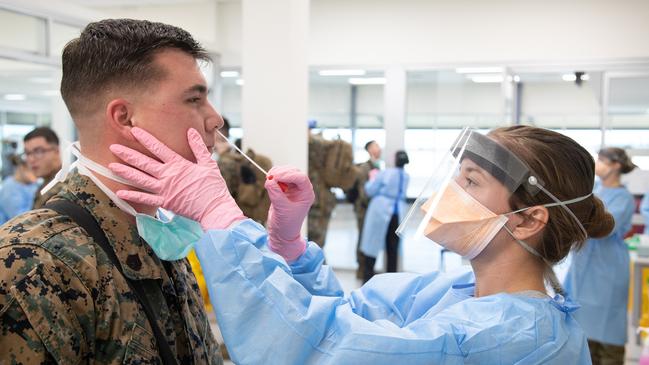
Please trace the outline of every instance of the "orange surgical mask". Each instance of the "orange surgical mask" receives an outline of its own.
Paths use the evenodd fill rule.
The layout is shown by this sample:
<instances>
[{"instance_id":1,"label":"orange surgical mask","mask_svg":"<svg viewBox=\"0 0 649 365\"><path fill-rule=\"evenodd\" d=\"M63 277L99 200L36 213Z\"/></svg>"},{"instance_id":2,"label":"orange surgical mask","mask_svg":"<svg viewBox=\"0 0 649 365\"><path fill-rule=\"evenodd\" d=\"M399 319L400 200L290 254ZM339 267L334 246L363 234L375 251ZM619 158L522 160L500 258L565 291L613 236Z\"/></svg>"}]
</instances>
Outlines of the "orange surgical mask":
<instances>
[{"instance_id":1,"label":"orange surgical mask","mask_svg":"<svg viewBox=\"0 0 649 365\"><path fill-rule=\"evenodd\" d=\"M444 191L424 231L424 235L428 238L446 248L470 260L476 257L489 243L509 219L504 215L498 215L487 208L469 194L452 179ZM420 208L427 214L436 194L432 195Z\"/></svg>"}]
</instances>

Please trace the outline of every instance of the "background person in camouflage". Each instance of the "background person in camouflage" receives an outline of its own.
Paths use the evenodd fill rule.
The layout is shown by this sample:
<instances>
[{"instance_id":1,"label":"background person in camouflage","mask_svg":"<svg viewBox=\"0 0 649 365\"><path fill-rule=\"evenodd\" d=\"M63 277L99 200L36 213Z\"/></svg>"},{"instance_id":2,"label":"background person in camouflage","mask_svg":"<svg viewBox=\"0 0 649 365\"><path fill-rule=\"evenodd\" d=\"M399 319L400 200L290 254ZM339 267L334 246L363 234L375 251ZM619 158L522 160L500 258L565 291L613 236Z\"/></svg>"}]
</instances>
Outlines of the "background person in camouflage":
<instances>
[{"instance_id":1,"label":"background person in camouflage","mask_svg":"<svg viewBox=\"0 0 649 365\"><path fill-rule=\"evenodd\" d=\"M41 208L47 201L61 190L61 184L57 184L44 194L40 193L41 189L47 185L61 168L61 160L59 146L59 139L55 132L47 127L38 127L30 132L23 138L24 142L24 151L23 155L29 166L37 177L43 179L43 183L38 189L34 198L33 209Z\"/></svg>"},{"instance_id":2,"label":"background person in camouflage","mask_svg":"<svg viewBox=\"0 0 649 365\"><path fill-rule=\"evenodd\" d=\"M186 259L163 263L139 236L134 218L118 208L90 178L75 171L65 181L63 191L53 199L65 199L77 204L91 213L104 232L123 270L123 276L87 233L68 218L48 209L35 210L15 218L0 228L0 363L37 363L151 364L160 362L159 350L149 322L140 304L127 284L125 277L142 282L152 303L158 324L178 364L222 364L218 345L211 332L197 283ZM186 130L196 128L210 147L213 143L214 132L223 121L207 100L207 87L196 60L208 60L206 52L185 30L168 25L135 20L119 19L90 23L77 38L67 44L63 52L61 93L78 129L81 151L87 158L105 166L116 161L108 146L118 143L146 153L130 133L131 127L140 127L149 131L183 157L194 160L186 138ZM116 191L128 187L97 175L109 190ZM154 214L156 207L132 205L138 212Z\"/></svg>"},{"instance_id":3,"label":"background person in camouflage","mask_svg":"<svg viewBox=\"0 0 649 365\"><path fill-rule=\"evenodd\" d=\"M228 142L223 139L220 135L216 135L214 148L218 155L218 165L230 193L233 197L245 216L250 218L265 226L270 206L270 200L267 192L264 186L266 176L254 166L238 152L232 148ZM267 157L257 153L253 150L249 148L245 154L267 171L272 167L272 161ZM224 125L219 130L224 136L229 138L230 125L226 118L224 118Z\"/></svg>"},{"instance_id":4,"label":"background person in camouflage","mask_svg":"<svg viewBox=\"0 0 649 365\"><path fill-rule=\"evenodd\" d=\"M356 251L358 267L356 273L357 278L362 279L364 271L364 256L360 248L364 220L370 198L366 193L364 185L368 180L370 171L380 169L381 148L377 142L373 140L366 143L364 148L368 153L370 157L367 161L356 165L358 169L358 176L353 188L355 196L355 199L353 200L354 210L357 219L358 237Z\"/></svg>"},{"instance_id":5,"label":"background person in camouflage","mask_svg":"<svg viewBox=\"0 0 649 365\"><path fill-rule=\"evenodd\" d=\"M337 201L335 195L330 189L335 187L343 189L348 189L352 187L358 173L353 163L353 153L351 144L339 139L332 141L326 140L320 135L309 134L309 142L308 147L309 159L308 174L314 190L315 198L308 215L308 238L322 247L324 246L329 222Z\"/></svg>"}]
</instances>

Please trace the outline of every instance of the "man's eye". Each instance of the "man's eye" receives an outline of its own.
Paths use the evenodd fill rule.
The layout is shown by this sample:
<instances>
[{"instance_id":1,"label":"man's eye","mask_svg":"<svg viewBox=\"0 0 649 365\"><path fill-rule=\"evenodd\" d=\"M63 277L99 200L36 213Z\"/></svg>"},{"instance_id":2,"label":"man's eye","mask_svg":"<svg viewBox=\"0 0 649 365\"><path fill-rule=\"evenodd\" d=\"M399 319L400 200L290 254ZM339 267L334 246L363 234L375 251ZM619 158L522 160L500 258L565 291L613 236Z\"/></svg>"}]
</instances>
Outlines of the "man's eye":
<instances>
[{"instance_id":1,"label":"man's eye","mask_svg":"<svg viewBox=\"0 0 649 365\"><path fill-rule=\"evenodd\" d=\"M471 178L466 178L467 186L473 186L477 185L474 180L470 179Z\"/></svg>"},{"instance_id":2,"label":"man's eye","mask_svg":"<svg viewBox=\"0 0 649 365\"><path fill-rule=\"evenodd\" d=\"M199 97L195 97L188 99L188 102L192 103L196 103L200 101L202 99Z\"/></svg>"}]
</instances>

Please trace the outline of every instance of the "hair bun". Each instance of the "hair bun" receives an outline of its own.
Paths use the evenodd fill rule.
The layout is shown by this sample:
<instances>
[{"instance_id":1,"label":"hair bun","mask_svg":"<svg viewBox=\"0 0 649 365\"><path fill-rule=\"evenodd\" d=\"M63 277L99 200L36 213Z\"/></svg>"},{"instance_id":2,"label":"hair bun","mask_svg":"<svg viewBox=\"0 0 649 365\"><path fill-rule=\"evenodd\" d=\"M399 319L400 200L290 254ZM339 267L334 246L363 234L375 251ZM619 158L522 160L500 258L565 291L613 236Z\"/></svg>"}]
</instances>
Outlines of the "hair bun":
<instances>
[{"instance_id":1,"label":"hair bun","mask_svg":"<svg viewBox=\"0 0 649 365\"><path fill-rule=\"evenodd\" d=\"M608 236L613 230L615 225L615 221L613 217L606 209L602 201L597 196L592 196L592 204L593 204L588 221L584 225L589 238L600 238Z\"/></svg>"}]
</instances>

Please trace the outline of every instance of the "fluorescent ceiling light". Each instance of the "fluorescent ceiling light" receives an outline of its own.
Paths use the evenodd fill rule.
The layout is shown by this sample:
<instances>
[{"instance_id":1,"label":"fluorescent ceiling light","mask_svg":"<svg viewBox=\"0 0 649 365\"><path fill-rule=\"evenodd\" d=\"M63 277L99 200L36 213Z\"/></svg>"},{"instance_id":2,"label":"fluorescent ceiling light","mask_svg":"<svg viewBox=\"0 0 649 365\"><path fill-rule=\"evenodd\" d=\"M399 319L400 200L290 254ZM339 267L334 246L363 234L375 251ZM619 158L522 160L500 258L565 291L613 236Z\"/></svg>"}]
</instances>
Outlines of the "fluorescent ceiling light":
<instances>
[{"instance_id":1,"label":"fluorescent ceiling light","mask_svg":"<svg viewBox=\"0 0 649 365\"><path fill-rule=\"evenodd\" d=\"M572 82L576 81L576 75L574 74L563 74L562 77L563 80L568 82Z\"/></svg>"},{"instance_id":2,"label":"fluorescent ceiling light","mask_svg":"<svg viewBox=\"0 0 649 365\"><path fill-rule=\"evenodd\" d=\"M318 72L320 76L362 76L366 74L366 70L356 69L334 69L330 70L321 70Z\"/></svg>"},{"instance_id":3,"label":"fluorescent ceiling light","mask_svg":"<svg viewBox=\"0 0 649 365\"><path fill-rule=\"evenodd\" d=\"M476 83L502 83L504 79L502 75L475 75L469 78Z\"/></svg>"},{"instance_id":4,"label":"fluorescent ceiling light","mask_svg":"<svg viewBox=\"0 0 649 365\"><path fill-rule=\"evenodd\" d=\"M590 77L588 74L585 74L581 75L580 79L583 81L587 81L591 78Z\"/></svg>"},{"instance_id":5,"label":"fluorescent ceiling light","mask_svg":"<svg viewBox=\"0 0 649 365\"><path fill-rule=\"evenodd\" d=\"M348 82L353 85L381 85L385 84L386 80L384 77L369 77L367 78L350 78L349 77Z\"/></svg>"},{"instance_id":6,"label":"fluorescent ceiling light","mask_svg":"<svg viewBox=\"0 0 649 365\"><path fill-rule=\"evenodd\" d=\"M239 72L237 71L221 71L220 74L221 77L226 78L230 78L237 77L239 76Z\"/></svg>"},{"instance_id":7,"label":"fluorescent ceiling light","mask_svg":"<svg viewBox=\"0 0 649 365\"><path fill-rule=\"evenodd\" d=\"M40 94L46 96L56 96L60 95L60 94L59 90L43 90L45 91L41 91Z\"/></svg>"},{"instance_id":8,"label":"fluorescent ceiling light","mask_svg":"<svg viewBox=\"0 0 649 365\"><path fill-rule=\"evenodd\" d=\"M244 85L244 80L242 79L237 79L236 82L237 85L242 86Z\"/></svg>"},{"instance_id":9,"label":"fluorescent ceiling light","mask_svg":"<svg viewBox=\"0 0 649 365\"><path fill-rule=\"evenodd\" d=\"M22 94L7 94L4 96L5 100L12 101L21 101L26 99L26 95Z\"/></svg>"},{"instance_id":10,"label":"fluorescent ceiling light","mask_svg":"<svg viewBox=\"0 0 649 365\"><path fill-rule=\"evenodd\" d=\"M456 68L455 72L461 74L482 73L502 73L504 68L500 67L463 67L461 68Z\"/></svg>"}]
</instances>

